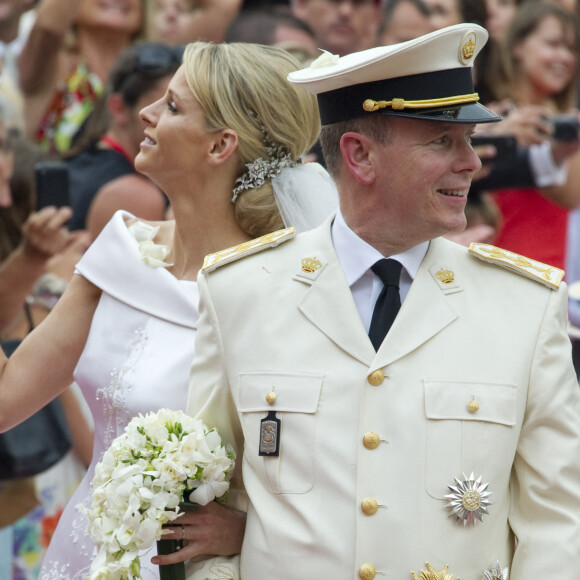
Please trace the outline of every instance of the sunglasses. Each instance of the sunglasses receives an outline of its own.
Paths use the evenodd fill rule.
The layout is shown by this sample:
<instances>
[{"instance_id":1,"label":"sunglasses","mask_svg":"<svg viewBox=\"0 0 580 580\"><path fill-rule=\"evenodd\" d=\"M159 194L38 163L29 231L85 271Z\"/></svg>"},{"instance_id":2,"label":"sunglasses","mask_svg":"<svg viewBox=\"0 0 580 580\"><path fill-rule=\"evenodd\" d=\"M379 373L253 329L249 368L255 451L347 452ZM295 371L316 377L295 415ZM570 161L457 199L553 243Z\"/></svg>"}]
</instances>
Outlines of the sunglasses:
<instances>
[{"instance_id":1,"label":"sunglasses","mask_svg":"<svg viewBox=\"0 0 580 580\"><path fill-rule=\"evenodd\" d=\"M112 92L117 93L121 93L135 82L142 82L138 79L149 76L151 81L164 75L174 73L181 64L186 46L170 46L159 43L147 43L139 47L135 53L133 65L122 76L113 74L112 81Z\"/></svg>"},{"instance_id":2,"label":"sunglasses","mask_svg":"<svg viewBox=\"0 0 580 580\"><path fill-rule=\"evenodd\" d=\"M133 72L140 72L146 74L155 75L162 74L170 69L180 65L182 61L185 48L183 45L177 46L169 46L159 43L149 43L140 47L137 53Z\"/></svg>"}]
</instances>

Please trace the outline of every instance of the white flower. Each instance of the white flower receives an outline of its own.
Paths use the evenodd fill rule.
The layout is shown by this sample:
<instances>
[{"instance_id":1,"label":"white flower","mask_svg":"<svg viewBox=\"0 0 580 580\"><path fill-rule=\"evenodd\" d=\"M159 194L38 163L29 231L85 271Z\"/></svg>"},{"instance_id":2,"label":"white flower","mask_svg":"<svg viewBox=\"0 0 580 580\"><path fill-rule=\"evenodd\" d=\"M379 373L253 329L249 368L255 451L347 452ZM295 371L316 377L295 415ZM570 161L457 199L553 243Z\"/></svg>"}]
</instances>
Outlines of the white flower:
<instances>
[{"instance_id":1,"label":"white flower","mask_svg":"<svg viewBox=\"0 0 580 580\"><path fill-rule=\"evenodd\" d=\"M224 482L210 481L208 482L202 482L189 496L189 501L205 506L206 505L217 497L221 497L226 492L229 487L229 482L225 481Z\"/></svg>"},{"instance_id":2,"label":"white flower","mask_svg":"<svg viewBox=\"0 0 580 580\"><path fill-rule=\"evenodd\" d=\"M138 242L148 241L153 240L159 231L160 227L147 224L141 221L138 221L129 226L128 230L134 237Z\"/></svg>"},{"instance_id":3,"label":"white flower","mask_svg":"<svg viewBox=\"0 0 580 580\"><path fill-rule=\"evenodd\" d=\"M310 68L321 68L325 67L334 66L338 63L339 59L339 55L336 55L322 49L319 50L322 50L322 54L316 59L311 63Z\"/></svg>"},{"instance_id":4,"label":"white flower","mask_svg":"<svg viewBox=\"0 0 580 580\"><path fill-rule=\"evenodd\" d=\"M164 261L171 251L168 246L162 244L158 244L153 241L160 228L159 226L152 226L141 221L137 221L128 228L129 232L133 235L139 244L139 250L143 261L153 267L166 267L174 265Z\"/></svg>"},{"instance_id":5,"label":"white flower","mask_svg":"<svg viewBox=\"0 0 580 580\"><path fill-rule=\"evenodd\" d=\"M90 580L116 580L138 578L140 571L139 551L148 548L163 535L162 525L179 517L179 505L193 488L199 499L191 498L204 506L215 498L223 498L229 486L228 477L234 466L234 454L223 445L217 432L194 420L181 411L162 410L133 418L122 435L114 440L95 469L91 509L78 506L89 521L89 531L97 547L97 554L91 565ZM143 229L138 229L137 236L143 236Z\"/></svg>"}]
</instances>

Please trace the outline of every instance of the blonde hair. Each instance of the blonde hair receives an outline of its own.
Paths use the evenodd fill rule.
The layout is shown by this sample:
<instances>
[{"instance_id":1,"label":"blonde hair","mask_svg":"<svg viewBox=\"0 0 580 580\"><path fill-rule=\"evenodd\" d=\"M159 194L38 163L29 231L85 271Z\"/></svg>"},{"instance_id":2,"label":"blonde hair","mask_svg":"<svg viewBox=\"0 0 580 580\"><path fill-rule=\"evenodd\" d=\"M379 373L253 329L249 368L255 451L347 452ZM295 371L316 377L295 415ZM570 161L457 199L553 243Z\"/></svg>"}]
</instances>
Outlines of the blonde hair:
<instances>
[{"instance_id":1,"label":"blonde hair","mask_svg":"<svg viewBox=\"0 0 580 580\"><path fill-rule=\"evenodd\" d=\"M208 129L216 132L228 127L238 134L239 177L245 172L245 164L260 158L269 159L265 144L263 127L271 140L285 148L293 160L297 160L313 146L320 131L320 120L315 97L302 88L293 87L286 79L287 75L300 67L298 61L285 51L276 47L248 43L216 44L197 42L187 45L183 60L186 79L190 89L204 111ZM234 209L237 222L246 233L254 237L285 227L275 201L271 180L267 179L262 187L243 191L236 200Z\"/></svg>"}]
</instances>

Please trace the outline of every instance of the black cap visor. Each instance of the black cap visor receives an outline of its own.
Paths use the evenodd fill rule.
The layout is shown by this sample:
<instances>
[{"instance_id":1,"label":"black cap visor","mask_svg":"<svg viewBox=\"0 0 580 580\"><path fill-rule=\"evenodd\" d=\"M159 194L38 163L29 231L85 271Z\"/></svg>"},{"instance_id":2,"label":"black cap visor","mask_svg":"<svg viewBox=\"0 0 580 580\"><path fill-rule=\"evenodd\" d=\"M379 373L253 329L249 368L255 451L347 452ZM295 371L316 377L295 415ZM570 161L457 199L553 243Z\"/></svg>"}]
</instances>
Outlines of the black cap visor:
<instances>
[{"instance_id":1,"label":"black cap visor","mask_svg":"<svg viewBox=\"0 0 580 580\"><path fill-rule=\"evenodd\" d=\"M424 110L396 111L385 109L372 113L386 116L401 117L443 122L449 122L471 124L498 122L502 120L501 116L493 112L484 106L478 103L465 104L453 107Z\"/></svg>"},{"instance_id":2,"label":"black cap visor","mask_svg":"<svg viewBox=\"0 0 580 580\"><path fill-rule=\"evenodd\" d=\"M322 124L326 125L350 119L372 115L398 116L436 121L464 123L483 123L500 121L501 117L477 102L477 96L474 92L471 67L451 69L353 85L317 95ZM369 112L363 108L363 103L369 99L376 102L385 101L407 101L409 105L395 109L388 106Z\"/></svg>"}]
</instances>

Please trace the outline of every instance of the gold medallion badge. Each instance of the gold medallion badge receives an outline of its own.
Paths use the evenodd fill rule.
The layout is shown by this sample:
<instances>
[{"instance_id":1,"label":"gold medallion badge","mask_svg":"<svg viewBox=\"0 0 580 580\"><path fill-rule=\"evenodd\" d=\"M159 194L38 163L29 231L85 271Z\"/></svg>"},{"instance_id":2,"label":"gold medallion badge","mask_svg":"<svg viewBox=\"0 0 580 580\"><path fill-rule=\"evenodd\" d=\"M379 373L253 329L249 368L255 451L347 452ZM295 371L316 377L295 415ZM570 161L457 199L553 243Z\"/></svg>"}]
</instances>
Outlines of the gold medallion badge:
<instances>
[{"instance_id":1,"label":"gold medallion badge","mask_svg":"<svg viewBox=\"0 0 580 580\"><path fill-rule=\"evenodd\" d=\"M481 476L476 479L472 473L468 478L464 475L463 482L454 477L456 486L447 486L452 493L445 496L449 503L445 506L451 510L450 517L455 517L458 523L463 523L464 526L471 525L475 525L477 520L483 521L482 515L488 513L487 508L491 503L489 497L492 492L487 492L488 483L481 483Z\"/></svg>"},{"instance_id":2,"label":"gold medallion badge","mask_svg":"<svg viewBox=\"0 0 580 580\"><path fill-rule=\"evenodd\" d=\"M460 578L454 579L453 575L447 573L448 565L445 565L443 569L439 571L437 571L426 561L427 571L423 570L420 571L420 576L417 576L414 571L412 573L414 580L460 580Z\"/></svg>"}]
</instances>

